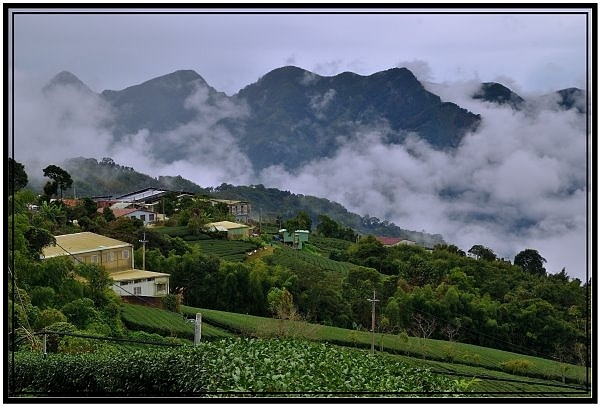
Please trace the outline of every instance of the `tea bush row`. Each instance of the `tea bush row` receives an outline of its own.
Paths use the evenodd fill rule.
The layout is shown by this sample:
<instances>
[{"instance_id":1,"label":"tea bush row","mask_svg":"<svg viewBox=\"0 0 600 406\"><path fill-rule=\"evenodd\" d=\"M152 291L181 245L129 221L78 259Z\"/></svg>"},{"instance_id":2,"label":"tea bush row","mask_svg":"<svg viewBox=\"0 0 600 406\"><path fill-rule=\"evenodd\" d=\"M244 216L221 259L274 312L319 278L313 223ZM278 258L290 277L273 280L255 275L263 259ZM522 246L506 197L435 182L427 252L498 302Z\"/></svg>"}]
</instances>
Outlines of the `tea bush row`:
<instances>
[{"instance_id":1,"label":"tea bush row","mask_svg":"<svg viewBox=\"0 0 600 406\"><path fill-rule=\"evenodd\" d=\"M461 382L401 363L389 356L372 356L367 352L307 341L246 339L237 338L202 343L199 347L155 348L120 354L109 353L65 354L15 353L15 363L10 365L9 384L13 393L42 393L50 395L100 395L145 396L209 395L245 393L256 394L296 394L300 395L331 394L354 395L380 393L396 396L409 395L449 394L461 390Z\"/></svg>"}]
</instances>

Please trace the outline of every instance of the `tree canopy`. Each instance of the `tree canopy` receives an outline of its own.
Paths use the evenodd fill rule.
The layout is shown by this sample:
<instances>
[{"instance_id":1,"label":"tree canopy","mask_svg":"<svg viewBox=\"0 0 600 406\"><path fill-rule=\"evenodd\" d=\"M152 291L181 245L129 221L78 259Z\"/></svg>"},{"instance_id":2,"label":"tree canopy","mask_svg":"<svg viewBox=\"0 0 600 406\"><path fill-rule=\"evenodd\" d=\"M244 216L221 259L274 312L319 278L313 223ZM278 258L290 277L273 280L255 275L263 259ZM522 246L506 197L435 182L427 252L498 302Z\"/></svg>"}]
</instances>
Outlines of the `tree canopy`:
<instances>
[{"instance_id":1,"label":"tree canopy","mask_svg":"<svg viewBox=\"0 0 600 406\"><path fill-rule=\"evenodd\" d=\"M514 264L521 267L525 271L535 275L546 275L546 270L543 265L547 261L539 254L537 250L531 249L525 249L517 254L514 259Z\"/></svg>"},{"instance_id":2,"label":"tree canopy","mask_svg":"<svg viewBox=\"0 0 600 406\"><path fill-rule=\"evenodd\" d=\"M9 157L8 162L9 186L9 193L11 195L20 190L28 184L28 178L25 169L24 165L16 161L11 157Z\"/></svg>"},{"instance_id":3,"label":"tree canopy","mask_svg":"<svg viewBox=\"0 0 600 406\"><path fill-rule=\"evenodd\" d=\"M45 177L52 179L52 182L47 183L45 187L44 186L44 191L49 197L53 194L58 190L60 191L60 199L62 200L63 195L63 191L71 187L73 182L71 176L68 172L61 168L55 165L50 165L43 169L43 173Z\"/></svg>"},{"instance_id":4,"label":"tree canopy","mask_svg":"<svg viewBox=\"0 0 600 406\"><path fill-rule=\"evenodd\" d=\"M478 259L480 259L488 261L495 261L497 257L495 253L489 248L482 245L474 245L467 251L472 254Z\"/></svg>"},{"instance_id":5,"label":"tree canopy","mask_svg":"<svg viewBox=\"0 0 600 406\"><path fill-rule=\"evenodd\" d=\"M312 227L312 221L309 215L306 211L300 211L297 216L285 222L284 227L290 231L302 230L306 230L311 231Z\"/></svg>"}]
</instances>

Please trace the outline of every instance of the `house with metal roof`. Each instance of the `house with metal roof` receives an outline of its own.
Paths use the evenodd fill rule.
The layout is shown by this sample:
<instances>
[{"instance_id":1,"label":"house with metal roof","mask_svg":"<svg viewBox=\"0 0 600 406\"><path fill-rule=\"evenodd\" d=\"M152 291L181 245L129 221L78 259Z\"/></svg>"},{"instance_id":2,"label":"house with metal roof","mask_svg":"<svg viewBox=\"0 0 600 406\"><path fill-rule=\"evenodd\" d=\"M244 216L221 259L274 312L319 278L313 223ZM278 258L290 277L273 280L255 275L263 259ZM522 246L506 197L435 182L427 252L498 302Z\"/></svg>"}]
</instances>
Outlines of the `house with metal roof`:
<instances>
[{"instance_id":1,"label":"house with metal roof","mask_svg":"<svg viewBox=\"0 0 600 406\"><path fill-rule=\"evenodd\" d=\"M134 219L138 219L142 221L146 225L153 223L158 219L158 213L153 212L148 210L136 208L119 208L114 206L109 207L111 209L116 218L122 217L126 217ZM104 209L98 209L98 213L102 213Z\"/></svg>"},{"instance_id":2,"label":"house with metal roof","mask_svg":"<svg viewBox=\"0 0 600 406\"><path fill-rule=\"evenodd\" d=\"M135 269L133 248L132 244L94 233L90 232L77 233L55 236L56 245L45 247L42 252L42 259L69 255L77 263L101 265L108 273L115 283L110 288L127 301L140 301L135 298L159 298L169 293L169 274Z\"/></svg>"},{"instance_id":3,"label":"house with metal roof","mask_svg":"<svg viewBox=\"0 0 600 406\"><path fill-rule=\"evenodd\" d=\"M173 191L154 188L148 188L136 191L116 197L114 200L122 202L138 203L142 203L149 204L154 203L158 201L164 196L169 193L173 193ZM179 197L187 195L188 196L193 196L193 194L185 192L174 192L179 194Z\"/></svg>"},{"instance_id":4,"label":"house with metal roof","mask_svg":"<svg viewBox=\"0 0 600 406\"><path fill-rule=\"evenodd\" d=\"M291 232L286 229L280 229L279 232L282 236L283 242L290 245L294 248L300 250L303 248L303 243L308 242L310 232L307 230L296 230Z\"/></svg>"},{"instance_id":5,"label":"house with metal roof","mask_svg":"<svg viewBox=\"0 0 600 406\"><path fill-rule=\"evenodd\" d=\"M416 242L410 240L406 240L401 238L390 237L380 236L376 236L375 239L380 242L381 242L383 246L387 247L391 247L399 245L416 245Z\"/></svg>"},{"instance_id":6,"label":"house with metal roof","mask_svg":"<svg viewBox=\"0 0 600 406\"><path fill-rule=\"evenodd\" d=\"M220 221L206 224L204 228L210 232L221 232L226 233L228 239L232 240L248 238L249 234L250 227L248 225L227 221Z\"/></svg>"}]
</instances>

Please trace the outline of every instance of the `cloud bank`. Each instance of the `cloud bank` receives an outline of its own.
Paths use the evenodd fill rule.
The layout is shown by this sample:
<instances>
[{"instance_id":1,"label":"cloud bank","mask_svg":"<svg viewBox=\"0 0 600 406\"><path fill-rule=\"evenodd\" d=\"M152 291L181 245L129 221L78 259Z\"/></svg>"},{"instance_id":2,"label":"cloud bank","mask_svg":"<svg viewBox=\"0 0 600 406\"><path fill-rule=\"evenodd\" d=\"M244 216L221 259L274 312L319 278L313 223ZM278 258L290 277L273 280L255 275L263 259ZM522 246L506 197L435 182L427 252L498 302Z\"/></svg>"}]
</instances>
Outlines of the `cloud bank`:
<instances>
[{"instance_id":1,"label":"cloud bank","mask_svg":"<svg viewBox=\"0 0 600 406\"><path fill-rule=\"evenodd\" d=\"M218 121L224 118L239 118L249 114L247 108L224 99L213 105L205 88L199 86L186 102L186 107L196 113L195 120L158 135L145 128L115 144L105 124L111 121L112 111L97 95L69 86L42 93L43 84L15 72L15 159L25 164L29 176L41 175L41 168L77 156L100 158L107 156L122 164L152 176L180 175L203 186L213 186L225 182L235 184L262 183L267 186L326 198L341 203L351 211L389 220L403 228L442 234L445 240L467 251L473 244L483 244L493 249L499 257L511 259L520 251L527 248L537 249L547 260L546 269L554 274L565 267L568 274L586 280L586 145L585 120L573 110L562 112L552 100L542 99L521 112L470 98L479 84L475 82L433 84L424 82L429 91L482 116L482 122L476 132L468 134L457 149L446 151L435 150L415 134L408 135L403 145L388 145L383 137L391 131L385 122L366 128L348 124L354 130L350 137L339 137L340 147L334 156L314 161L291 173L282 167L271 167L257 173L232 136ZM314 112L321 111L336 96L333 90L311 99ZM180 146L186 149L185 156L177 160L169 159L169 149ZM413 61L426 78L429 71L426 64ZM159 145L149 141L157 135L164 141Z\"/></svg>"},{"instance_id":2,"label":"cloud bank","mask_svg":"<svg viewBox=\"0 0 600 406\"><path fill-rule=\"evenodd\" d=\"M574 111L562 111L545 99L541 105L532 104L523 112L515 112L511 108L474 100L470 97L480 84L473 82L455 84L427 85L429 90L482 116L482 124L476 132L467 135L457 149L449 151L435 150L415 135L409 136L403 145L386 145L381 137L389 128L361 129L330 158L314 161L295 172L288 172L281 167L271 167L261 173L263 183L305 194L323 196L343 204L351 211L387 219L404 228L442 234L446 241L456 244L465 251L477 243L493 248L498 256L512 260L519 251L528 248L537 249L547 261L547 272L557 273L565 266L568 274L586 280L586 146L585 119Z\"/></svg>"}]
</instances>

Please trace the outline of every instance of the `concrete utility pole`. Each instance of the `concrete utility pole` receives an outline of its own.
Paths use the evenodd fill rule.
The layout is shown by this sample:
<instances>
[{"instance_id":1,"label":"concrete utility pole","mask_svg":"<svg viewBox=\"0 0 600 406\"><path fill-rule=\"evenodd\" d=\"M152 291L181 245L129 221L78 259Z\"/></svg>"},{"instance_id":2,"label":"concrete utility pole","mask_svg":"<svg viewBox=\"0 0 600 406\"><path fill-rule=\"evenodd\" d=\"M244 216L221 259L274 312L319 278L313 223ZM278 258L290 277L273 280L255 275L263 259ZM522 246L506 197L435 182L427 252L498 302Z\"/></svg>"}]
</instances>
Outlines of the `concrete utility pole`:
<instances>
[{"instance_id":1,"label":"concrete utility pole","mask_svg":"<svg viewBox=\"0 0 600 406\"><path fill-rule=\"evenodd\" d=\"M143 264L142 268L145 272L145 246L148 241L146 239L146 234L144 230L143 236L143 240L139 240L139 242L143 243Z\"/></svg>"},{"instance_id":2,"label":"concrete utility pole","mask_svg":"<svg viewBox=\"0 0 600 406\"><path fill-rule=\"evenodd\" d=\"M199 345L201 340L202 322L202 318L201 313L196 313L195 325L194 338L194 346L198 346Z\"/></svg>"},{"instance_id":3,"label":"concrete utility pole","mask_svg":"<svg viewBox=\"0 0 600 406\"><path fill-rule=\"evenodd\" d=\"M372 330L371 328L372 336L372 344L371 348L372 352L372 355L374 355L375 339L375 303L380 301L376 298L376 293L374 289L373 294L373 298L371 299L367 299L372 305Z\"/></svg>"}]
</instances>

